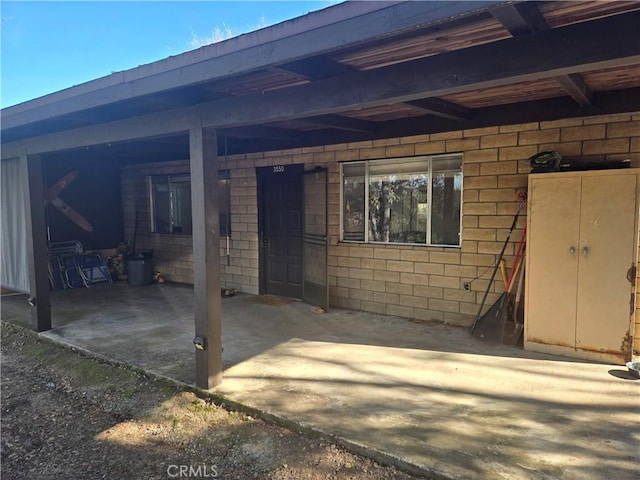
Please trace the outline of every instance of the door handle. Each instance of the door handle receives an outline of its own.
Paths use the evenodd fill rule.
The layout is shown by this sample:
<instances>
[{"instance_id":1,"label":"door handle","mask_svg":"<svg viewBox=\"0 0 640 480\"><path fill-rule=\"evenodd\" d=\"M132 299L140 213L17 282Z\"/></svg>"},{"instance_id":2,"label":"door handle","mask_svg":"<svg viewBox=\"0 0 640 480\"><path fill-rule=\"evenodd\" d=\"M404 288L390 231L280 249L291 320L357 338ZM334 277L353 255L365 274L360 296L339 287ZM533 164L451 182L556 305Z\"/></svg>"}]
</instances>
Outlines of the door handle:
<instances>
[{"instance_id":1,"label":"door handle","mask_svg":"<svg viewBox=\"0 0 640 480\"><path fill-rule=\"evenodd\" d=\"M572 245L569 249L569 251L570 255L574 255L576 252L576 248L573 246Z\"/></svg>"},{"instance_id":2,"label":"door handle","mask_svg":"<svg viewBox=\"0 0 640 480\"><path fill-rule=\"evenodd\" d=\"M587 257L589 252L589 248L586 246L585 245L582 249L583 256L586 257Z\"/></svg>"}]
</instances>

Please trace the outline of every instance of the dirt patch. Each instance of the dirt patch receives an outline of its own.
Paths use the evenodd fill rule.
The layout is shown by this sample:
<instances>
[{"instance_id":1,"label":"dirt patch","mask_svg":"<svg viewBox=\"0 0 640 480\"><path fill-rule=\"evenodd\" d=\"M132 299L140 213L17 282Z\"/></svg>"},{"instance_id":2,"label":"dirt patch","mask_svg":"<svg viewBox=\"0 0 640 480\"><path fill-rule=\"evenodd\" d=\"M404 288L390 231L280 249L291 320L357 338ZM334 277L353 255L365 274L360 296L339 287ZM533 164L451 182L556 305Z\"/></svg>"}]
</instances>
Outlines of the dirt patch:
<instances>
[{"instance_id":1,"label":"dirt patch","mask_svg":"<svg viewBox=\"0 0 640 480\"><path fill-rule=\"evenodd\" d=\"M277 307L286 305L294 301L292 299L278 296L270 295L258 295L251 298L250 302L252 303L273 306Z\"/></svg>"},{"instance_id":2,"label":"dirt patch","mask_svg":"<svg viewBox=\"0 0 640 480\"><path fill-rule=\"evenodd\" d=\"M226 479L406 479L417 478L344 450L328 441L274 425L241 413L229 411L167 381L148 376L139 371L89 358L74 350L57 345L19 326L2 322L1 393L2 398L1 475L3 480L31 478L46 479L74 478L119 479L219 478Z\"/></svg>"}]
</instances>

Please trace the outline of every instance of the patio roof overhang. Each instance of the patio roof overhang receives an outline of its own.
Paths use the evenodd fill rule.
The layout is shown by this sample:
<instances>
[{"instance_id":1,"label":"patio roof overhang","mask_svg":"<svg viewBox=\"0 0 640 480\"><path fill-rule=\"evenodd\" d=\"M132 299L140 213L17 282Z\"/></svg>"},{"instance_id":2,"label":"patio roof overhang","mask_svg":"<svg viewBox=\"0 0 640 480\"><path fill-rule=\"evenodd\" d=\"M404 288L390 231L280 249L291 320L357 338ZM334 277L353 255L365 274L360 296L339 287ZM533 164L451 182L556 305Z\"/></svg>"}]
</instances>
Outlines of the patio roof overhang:
<instances>
[{"instance_id":1,"label":"patio roof overhang","mask_svg":"<svg viewBox=\"0 0 640 480\"><path fill-rule=\"evenodd\" d=\"M348 2L233 39L113 75L2 110L2 157L15 156L26 148L31 154L59 151L129 142L123 149L132 154L172 151L184 158L188 152L188 132L195 120L218 131L220 152L239 153L310 146L587 115L640 111L640 44L636 31L640 20L640 5L636 2L483 2Z\"/></svg>"}]
</instances>

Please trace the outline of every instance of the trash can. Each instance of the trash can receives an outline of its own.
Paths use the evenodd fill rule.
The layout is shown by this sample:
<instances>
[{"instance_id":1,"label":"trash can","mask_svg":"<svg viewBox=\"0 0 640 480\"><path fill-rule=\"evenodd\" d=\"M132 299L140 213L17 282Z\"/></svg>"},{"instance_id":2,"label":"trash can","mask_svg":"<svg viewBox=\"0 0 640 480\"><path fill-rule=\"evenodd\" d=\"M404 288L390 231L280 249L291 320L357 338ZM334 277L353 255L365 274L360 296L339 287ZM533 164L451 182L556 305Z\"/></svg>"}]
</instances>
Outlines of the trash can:
<instances>
[{"instance_id":1,"label":"trash can","mask_svg":"<svg viewBox=\"0 0 640 480\"><path fill-rule=\"evenodd\" d=\"M153 261L151 253L139 253L132 256L127 259L127 266L128 284L131 286L143 286L151 284L153 280Z\"/></svg>"}]
</instances>

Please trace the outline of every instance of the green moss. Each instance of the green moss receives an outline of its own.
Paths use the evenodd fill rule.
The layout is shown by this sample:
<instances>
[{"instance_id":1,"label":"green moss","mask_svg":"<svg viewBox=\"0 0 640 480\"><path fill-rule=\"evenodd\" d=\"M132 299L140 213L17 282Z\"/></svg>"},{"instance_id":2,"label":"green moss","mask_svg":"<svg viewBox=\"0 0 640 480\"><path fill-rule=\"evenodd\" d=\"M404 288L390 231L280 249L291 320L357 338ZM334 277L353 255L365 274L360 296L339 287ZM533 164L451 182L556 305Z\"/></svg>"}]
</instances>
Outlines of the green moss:
<instances>
[{"instance_id":1,"label":"green moss","mask_svg":"<svg viewBox=\"0 0 640 480\"><path fill-rule=\"evenodd\" d=\"M219 407L212 403L205 400L199 399L194 399L189 406L189 410L195 413L203 414L210 413L216 413Z\"/></svg>"}]
</instances>

